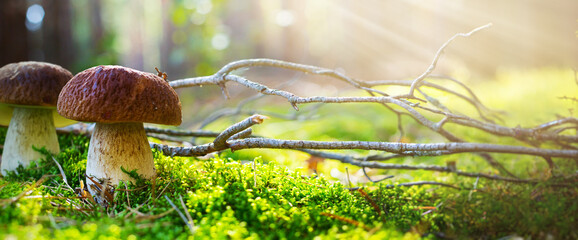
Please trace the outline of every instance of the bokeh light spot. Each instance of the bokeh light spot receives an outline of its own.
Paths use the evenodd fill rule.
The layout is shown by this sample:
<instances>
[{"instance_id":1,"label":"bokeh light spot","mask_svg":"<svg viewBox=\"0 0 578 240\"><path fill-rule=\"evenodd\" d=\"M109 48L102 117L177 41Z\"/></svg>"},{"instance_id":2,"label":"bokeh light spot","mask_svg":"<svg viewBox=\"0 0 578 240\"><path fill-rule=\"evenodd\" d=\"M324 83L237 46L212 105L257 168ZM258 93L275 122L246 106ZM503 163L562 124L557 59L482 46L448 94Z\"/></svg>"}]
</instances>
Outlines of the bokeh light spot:
<instances>
[{"instance_id":1,"label":"bokeh light spot","mask_svg":"<svg viewBox=\"0 0 578 240\"><path fill-rule=\"evenodd\" d=\"M275 20L276 24L282 27L287 27L293 24L294 20L294 15L291 11L285 10L280 10L276 15Z\"/></svg>"},{"instance_id":2,"label":"bokeh light spot","mask_svg":"<svg viewBox=\"0 0 578 240\"><path fill-rule=\"evenodd\" d=\"M42 6L38 4L33 4L27 9L26 16L26 26L29 31L35 31L41 28L43 19L44 19L45 13L45 12Z\"/></svg>"},{"instance_id":3,"label":"bokeh light spot","mask_svg":"<svg viewBox=\"0 0 578 240\"><path fill-rule=\"evenodd\" d=\"M230 42L229 37L229 36L223 33L218 33L220 34L216 34L212 39L211 43L213 48L217 49L218 50L222 50L226 49L229 45Z\"/></svg>"}]
</instances>

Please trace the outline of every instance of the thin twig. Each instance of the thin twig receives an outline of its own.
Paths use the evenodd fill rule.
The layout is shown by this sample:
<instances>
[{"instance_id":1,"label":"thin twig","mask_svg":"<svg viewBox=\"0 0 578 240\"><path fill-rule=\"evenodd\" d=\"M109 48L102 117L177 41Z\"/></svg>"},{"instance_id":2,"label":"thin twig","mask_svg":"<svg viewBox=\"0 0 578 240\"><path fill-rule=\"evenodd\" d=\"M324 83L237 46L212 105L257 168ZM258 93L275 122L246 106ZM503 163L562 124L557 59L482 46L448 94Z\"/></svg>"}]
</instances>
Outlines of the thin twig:
<instances>
[{"instance_id":1,"label":"thin twig","mask_svg":"<svg viewBox=\"0 0 578 240\"><path fill-rule=\"evenodd\" d=\"M68 184L66 175L65 174L63 169L56 159L52 155L50 156L52 159L56 164L60 172L64 182L68 188L74 192L74 189Z\"/></svg>"},{"instance_id":2,"label":"thin twig","mask_svg":"<svg viewBox=\"0 0 578 240\"><path fill-rule=\"evenodd\" d=\"M533 130L538 131L543 131L553 127L558 126L565 124L573 124L576 126L578 126L578 118L570 117L566 118L565 118L552 121L542 124L534 128L533 129Z\"/></svg>"},{"instance_id":3,"label":"thin twig","mask_svg":"<svg viewBox=\"0 0 578 240\"><path fill-rule=\"evenodd\" d=\"M173 136L194 137L215 137L219 135L219 133L211 131L200 130L194 131L175 130L173 129L163 129L151 127L146 127L145 125L145 132L150 133L155 133L169 135Z\"/></svg>"},{"instance_id":4,"label":"thin twig","mask_svg":"<svg viewBox=\"0 0 578 240\"><path fill-rule=\"evenodd\" d=\"M337 220L351 224L357 227L361 227L365 229L366 231L370 231L371 229L367 226L364 225L364 224L352 219L341 216L335 214L324 212L323 212L319 214L325 216L326 216Z\"/></svg>"},{"instance_id":5,"label":"thin twig","mask_svg":"<svg viewBox=\"0 0 578 240\"><path fill-rule=\"evenodd\" d=\"M408 94L407 97L414 97L414 92L416 88L420 86L424 79L431 74L436 67L437 63L441 57L446 47L454 40L458 37L468 37L477 32L484 29L491 27L493 25L490 23L483 26L476 28L473 30L467 33L459 33L453 36L440 47L435 55L433 60L428 69L414 80L411 86Z\"/></svg>"},{"instance_id":6,"label":"thin twig","mask_svg":"<svg viewBox=\"0 0 578 240\"><path fill-rule=\"evenodd\" d=\"M269 117L261 115L254 115L244 120L229 127L222 132L217 136L213 142L215 149L219 150L227 148L227 144L226 141L234 135L256 124L259 124Z\"/></svg>"},{"instance_id":7,"label":"thin twig","mask_svg":"<svg viewBox=\"0 0 578 240\"><path fill-rule=\"evenodd\" d=\"M364 175L370 182L377 183L387 179L388 179L395 177L392 175L386 176L378 180L372 180L369 176L366 171L366 168L364 167L362 167L362 172L363 170Z\"/></svg>"},{"instance_id":8,"label":"thin twig","mask_svg":"<svg viewBox=\"0 0 578 240\"><path fill-rule=\"evenodd\" d=\"M193 230L192 234L194 235L194 223L192 218L188 210L188 209L185 204L181 195L179 195L179 199L182 207L183 207L186 217L187 215L188 222Z\"/></svg>"},{"instance_id":9,"label":"thin twig","mask_svg":"<svg viewBox=\"0 0 578 240\"><path fill-rule=\"evenodd\" d=\"M431 181L420 181L418 182L403 183L395 184L390 184L386 185L387 188L402 187L418 186L423 185L434 185L447 187L456 189L460 189L462 188L453 185L439 182Z\"/></svg>"},{"instance_id":10,"label":"thin twig","mask_svg":"<svg viewBox=\"0 0 578 240\"><path fill-rule=\"evenodd\" d=\"M128 188L127 182L122 180L121 180L124 184L126 191L125 193L127 198L127 202L128 206L131 206L130 201L130 195L129 197L130 192Z\"/></svg>"},{"instance_id":11,"label":"thin twig","mask_svg":"<svg viewBox=\"0 0 578 240\"><path fill-rule=\"evenodd\" d=\"M350 189L352 186L352 185L349 174L348 167L345 167L346 174L347 178L347 182L348 182Z\"/></svg>"},{"instance_id":12,"label":"thin twig","mask_svg":"<svg viewBox=\"0 0 578 240\"><path fill-rule=\"evenodd\" d=\"M193 227L192 226L189 222L188 220L183 214L171 200L165 195L164 196L164 197L173 208L174 209L175 209L181 218L185 223L189 229L192 235L193 233L193 236L195 232Z\"/></svg>"},{"instance_id":13,"label":"thin twig","mask_svg":"<svg viewBox=\"0 0 578 240\"><path fill-rule=\"evenodd\" d=\"M237 139L241 139L249 137L252 135L252 130L253 129L249 128L235 134L228 139L232 139L231 140Z\"/></svg>"}]
</instances>

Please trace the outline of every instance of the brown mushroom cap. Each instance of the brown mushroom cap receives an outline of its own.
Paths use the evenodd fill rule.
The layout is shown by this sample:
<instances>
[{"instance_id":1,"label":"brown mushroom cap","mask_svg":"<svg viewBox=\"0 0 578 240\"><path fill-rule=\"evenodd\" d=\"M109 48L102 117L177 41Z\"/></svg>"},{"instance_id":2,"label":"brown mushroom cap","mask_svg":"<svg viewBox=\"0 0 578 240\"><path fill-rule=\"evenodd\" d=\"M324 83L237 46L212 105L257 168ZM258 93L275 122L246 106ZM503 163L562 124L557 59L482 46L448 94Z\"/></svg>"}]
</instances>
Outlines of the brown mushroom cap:
<instances>
[{"instance_id":1,"label":"brown mushroom cap","mask_svg":"<svg viewBox=\"0 0 578 240\"><path fill-rule=\"evenodd\" d=\"M120 66L98 66L82 71L76 75L65 85L60 94L57 106L58 113L65 117L79 121L109 123L130 122L142 122L172 125L179 125L181 121L181 105L177 94L163 78L151 73L147 73Z\"/></svg>"},{"instance_id":2,"label":"brown mushroom cap","mask_svg":"<svg viewBox=\"0 0 578 240\"><path fill-rule=\"evenodd\" d=\"M51 107L56 107L58 97L60 92L63 87L73 76L69 71L57 65L43 62L34 62L31 61L27 62L11 63L0 68L0 102L5 104L34 106Z\"/></svg>"}]
</instances>

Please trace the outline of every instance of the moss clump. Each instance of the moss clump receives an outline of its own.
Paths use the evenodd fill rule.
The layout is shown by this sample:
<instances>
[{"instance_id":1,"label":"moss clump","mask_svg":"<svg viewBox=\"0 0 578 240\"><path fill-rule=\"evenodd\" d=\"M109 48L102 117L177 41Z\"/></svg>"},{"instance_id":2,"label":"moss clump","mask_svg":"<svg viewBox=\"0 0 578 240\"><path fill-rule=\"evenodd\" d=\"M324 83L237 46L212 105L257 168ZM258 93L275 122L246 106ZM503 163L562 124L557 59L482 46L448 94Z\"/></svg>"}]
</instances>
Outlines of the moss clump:
<instances>
[{"instance_id":1,"label":"moss clump","mask_svg":"<svg viewBox=\"0 0 578 240\"><path fill-rule=\"evenodd\" d=\"M528 238L535 238L542 239L551 238L578 239L578 232L576 228L578 224L578 205L575 200L578 196L577 187L566 188L562 187L550 187L538 185L534 186L499 183L490 183L478 191L463 191L447 194L447 200L440 210L444 214L453 218L445 228L446 232L459 236L466 236L478 238L499 238L507 236L516 235ZM578 178L570 180L576 182Z\"/></svg>"},{"instance_id":2,"label":"moss clump","mask_svg":"<svg viewBox=\"0 0 578 240\"><path fill-rule=\"evenodd\" d=\"M74 135L63 135L58 137L63 150L60 154L52 156L43 149L37 149L45 154L46 158L19 170L20 175L10 174L0 178L0 238L37 239L94 239L98 238L127 239L331 239L371 239L462 238L497 238L515 236L538 238L575 239L578 235L576 228L578 208L576 203L578 178L567 178L556 183L568 186L517 184L462 178L458 179L463 190L427 186L406 188L392 187L384 183L367 185L360 189L349 189L322 176L304 176L299 172L271 162L265 164L260 158L246 162L223 156L201 161L195 158L167 157L153 150L158 176L151 180L140 179L134 183L121 183L116 189L113 203L107 208L94 205L86 197L79 197L85 170L88 138ZM448 178L447 174L414 171L415 180ZM64 182L59 165L66 176ZM188 227L189 216L192 221Z\"/></svg>"},{"instance_id":3,"label":"moss clump","mask_svg":"<svg viewBox=\"0 0 578 240\"><path fill-rule=\"evenodd\" d=\"M81 183L84 179L88 139L82 136L64 135L59 137L63 152L54 156L42 149L36 149L45 154L46 158L19 170L20 175L10 174L0 179L0 238L11 236L29 239L55 238L59 239L108 237L127 239L181 239L191 237L191 228L195 238L221 238L311 239L315 237L327 238L360 236L364 238L401 237L417 236L439 229L436 225L440 218L434 214L421 215L424 211L417 207L435 205L435 200L421 188L400 189L377 185L360 190L351 190L338 183L331 182L322 177L306 177L297 172L273 163L263 163L260 159L245 164L230 158L217 158L201 161L194 158L168 157L153 151L158 174L154 180L140 180L135 183L121 184L116 189L113 203L107 209L94 205L88 199L79 197ZM190 229L178 213L191 216L192 222ZM67 182L60 176L59 165L65 174ZM419 232L411 228L416 225L424 226Z\"/></svg>"}]
</instances>

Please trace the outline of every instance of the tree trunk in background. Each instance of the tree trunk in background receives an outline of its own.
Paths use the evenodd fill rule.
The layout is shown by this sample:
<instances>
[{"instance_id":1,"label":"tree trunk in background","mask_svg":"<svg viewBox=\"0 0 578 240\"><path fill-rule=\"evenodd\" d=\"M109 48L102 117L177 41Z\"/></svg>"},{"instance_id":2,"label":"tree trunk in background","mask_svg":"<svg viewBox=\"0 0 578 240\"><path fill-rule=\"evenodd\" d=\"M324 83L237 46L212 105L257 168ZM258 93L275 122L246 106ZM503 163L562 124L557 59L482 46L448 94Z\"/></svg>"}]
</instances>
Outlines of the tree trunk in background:
<instances>
[{"instance_id":1,"label":"tree trunk in background","mask_svg":"<svg viewBox=\"0 0 578 240\"><path fill-rule=\"evenodd\" d=\"M25 25L26 13L27 8L26 1L16 0L0 0L0 66L3 66L9 63L28 60L28 44L27 40L28 32Z\"/></svg>"},{"instance_id":2,"label":"tree trunk in background","mask_svg":"<svg viewBox=\"0 0 578 240\"><path fill-rule=\"evenodd\" d=\"M128 23L126 31L128 34L122 37L127 39L130 43L127 48L125 54L121 55L122 57L121 62L123 66L125 66L140 70L144 70L143 42L143 28L144 8L141 1L129 1L124 5L130 8L131 10L125 13L129 16L127 19Z\"/></svg>"},{"instance_id":3,"label":"tree trunk in background","mask_svg":"<svg viewBox=\"0 0 578 240\"><path fill-rule=\"evenodd\" d=\"M174 33L174 26L172 23L170 16L171 10L171 6L169 1L162 1L162 9L161 13L162 23L162 36L160 46L161 49L160 54L160 63L162 71L171 73L179 71L169 62L170 54L174 46L172 39L173 31ZM170 76L169 79L174 79L174 76Z\"/></svg>"},{"instance_id":4,"label":"tree trunk in background","mask_svg":"<svg viewBox=\"0 0 578 240\"><path fill-rule=\"evenodd\" d=\"M74 56L74 41L72 36L71 13L70 0L60 0L58 1L43 1L42 5L45 11L45 16L42 27L43 35L43 42L42 47L44 54L44 61L52 63L58 64L68 69L72 67Z\"/></svg>"},{"instance_id":5,"label":"tree trunk in background","mask_svg":"<svg viewBox=\"0 0 578 240\"><path fill-rule=\"evenodd\" d=\"M102 9L100 0L93 0L89 2L90 8L90 15L91 23L90 21L91 37L91 45L92 51L97 51L92 54L100 54L102 49L101 42L104 36L104 32L101 13Z\"/></svg>"}]
</instances>

